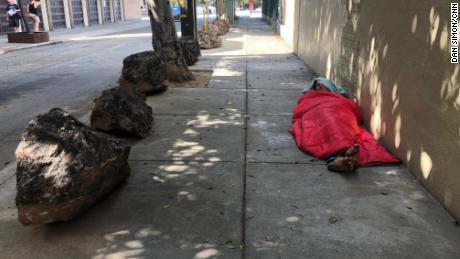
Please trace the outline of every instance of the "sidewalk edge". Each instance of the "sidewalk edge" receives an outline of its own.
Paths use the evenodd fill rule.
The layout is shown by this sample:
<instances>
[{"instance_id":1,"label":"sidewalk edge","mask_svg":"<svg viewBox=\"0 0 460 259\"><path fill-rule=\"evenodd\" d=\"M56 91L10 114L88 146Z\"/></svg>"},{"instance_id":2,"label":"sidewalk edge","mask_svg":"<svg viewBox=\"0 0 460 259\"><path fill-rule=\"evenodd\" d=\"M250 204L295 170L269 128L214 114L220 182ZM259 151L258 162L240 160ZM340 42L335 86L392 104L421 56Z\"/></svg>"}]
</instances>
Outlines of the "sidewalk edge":
<instances>
[{"instance_id":1,"label":"sidewalk edge","mask_svg":"<svg viewBox=\"0 0 460 259\"><path fill-rule=\"evenodd\" d=\"M1 49L0 47L0 55L3 54L9 53L22 50L38 47L53 45L58 44L66 42L61 40L59 41L52 41L43 43L28 45L29 46L24 46L16 48L8 49Z\"/></svg>"}]
</instances>

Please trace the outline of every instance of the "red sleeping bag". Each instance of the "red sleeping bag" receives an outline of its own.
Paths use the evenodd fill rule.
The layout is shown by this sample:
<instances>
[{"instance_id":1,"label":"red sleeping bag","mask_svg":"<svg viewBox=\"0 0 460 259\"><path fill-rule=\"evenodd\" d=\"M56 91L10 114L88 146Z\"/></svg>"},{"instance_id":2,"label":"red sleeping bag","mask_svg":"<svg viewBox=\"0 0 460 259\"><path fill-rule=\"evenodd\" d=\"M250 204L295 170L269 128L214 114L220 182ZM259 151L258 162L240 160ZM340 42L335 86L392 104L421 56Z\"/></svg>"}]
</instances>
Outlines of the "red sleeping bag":
<instances>
[{"instance_id":1,"label":"red sleeping bag","mask_svg":"<svg viewBox=\"0 0 460 259\"><path fill-rule=\"evenodd\" d=\"M296 141L297 146L302 150L320 159L326 159L352 146L356 143L360 147L358 159L361 166L399 162L399 160L386 151L371 134L359 126L362 122L363 118L362 114L357 105L351 100L333 92L317 91L310 90L300 98L294 112L293 119L293 125L290 131L293 135Z\"/></svg>"}]
</instances>

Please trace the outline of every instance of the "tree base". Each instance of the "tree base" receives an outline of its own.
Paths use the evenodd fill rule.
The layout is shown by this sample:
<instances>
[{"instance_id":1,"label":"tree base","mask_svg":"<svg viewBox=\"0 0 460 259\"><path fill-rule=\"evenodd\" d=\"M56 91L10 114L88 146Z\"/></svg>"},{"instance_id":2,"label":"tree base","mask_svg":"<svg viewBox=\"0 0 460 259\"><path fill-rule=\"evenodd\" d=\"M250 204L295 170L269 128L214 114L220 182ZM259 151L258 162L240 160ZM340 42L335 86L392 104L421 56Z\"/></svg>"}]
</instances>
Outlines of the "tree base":
<instances>
[{"instance_id":1,"label":"tree base","mask_svg":"<svg viewBox=\"0 0 460 259\"><path fill-rule=\"evenodd\" d=\"M182 51L180 52L180 56L173 48L164 48L159 51L162 61L168 65L166 65L167 75L167 79L171 81L178 82L193 80L194 78L193 74L188 70L186 62L183 58Z\"/></svg>"},{"instance_id":2,"label":"tree base","mask_svg":"<svg viewBox=\"0 0 460 259\"><path fill-rule=\"evenodd\" d=\"M194 75L187 68L180 66L175 65L177 64L168 64L167 69L167 74L168 80L175 82L181 82L193 80L195 79Z\"/></svg>"},{"instance_id":3,"label":"tree base","mask_svg":"<svg viewBox=\"0 0 460 259\"><path fill-rule=\"evenodd\" d=\"M187 65L190 66L196 63L201 55L200 47L198 42L196 39L188 38L181 38L181 46L184 58Z\"/></svg>"},{"instance_id":4,"label":"tree base","mask_svg":"<svg viewBox=\"0 0 460 259\"><path fill-rule=\"evenodd\" d=\"M169 81L165 80L162 84L159 84L153 85L143 80L141 80L135 83L133 83L126 79L122 77L119 80L119 84L121 88L132 89L133 89L147 95L150 94L159 93L164 91L168 89L169 85Z\"/></svg>"}]
</instances>

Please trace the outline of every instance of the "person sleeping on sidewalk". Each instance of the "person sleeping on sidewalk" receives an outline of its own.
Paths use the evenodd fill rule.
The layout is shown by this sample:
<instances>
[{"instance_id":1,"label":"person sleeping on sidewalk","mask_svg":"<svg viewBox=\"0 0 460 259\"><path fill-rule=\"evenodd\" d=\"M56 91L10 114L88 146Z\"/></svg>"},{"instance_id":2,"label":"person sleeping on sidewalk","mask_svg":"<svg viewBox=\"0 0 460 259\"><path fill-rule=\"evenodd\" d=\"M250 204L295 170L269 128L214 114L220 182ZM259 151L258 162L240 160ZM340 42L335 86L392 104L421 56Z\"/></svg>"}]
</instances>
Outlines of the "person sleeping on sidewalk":
<instances>
[{"instance_id":1,"label":"person sleeping on sidewalk","mask_svg":"<svg viewBox=\"0 0 460 259\"><path fill-rule=\"evenodd\" d=\"M359 126L363 121L363 116L358 106L349 96L343 88L334 84L327 78L317 77L307 84L303 92L304 94L299 100L293 115L293 124L290 130L295 139L297 146L303 151L318 158L327 160L327 165L329 170L339 172L349 172L356 171L357 167L390 163L399 163L400 161L383 148L377 140L366 130Z\"/></svg>"}]
</instances>

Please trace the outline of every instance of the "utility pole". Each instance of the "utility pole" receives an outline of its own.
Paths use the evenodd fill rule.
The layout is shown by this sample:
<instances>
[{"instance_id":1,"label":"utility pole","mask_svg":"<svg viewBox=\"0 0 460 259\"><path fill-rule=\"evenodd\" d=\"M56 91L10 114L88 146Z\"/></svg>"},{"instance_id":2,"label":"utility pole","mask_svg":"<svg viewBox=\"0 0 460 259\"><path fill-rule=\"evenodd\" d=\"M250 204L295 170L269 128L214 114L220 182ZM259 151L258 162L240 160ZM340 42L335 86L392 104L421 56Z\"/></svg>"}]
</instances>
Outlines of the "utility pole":
<instances>
[{"instance_id":1,"label":"utility pole","mask_svg":"<svg viewBox=\"0 0 460 259\"><path fill-rule=\"evenodd\" d=\"M180 14L181 30L182 38L186 38L184 37L195 39L197 38L197 34L196 13L196 1L194 0L180 0L179 3L180 3L181 15Z\"/></svg>"}]
</instances>

